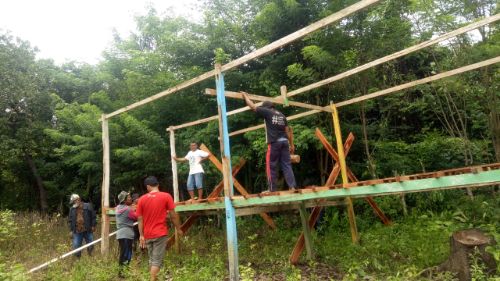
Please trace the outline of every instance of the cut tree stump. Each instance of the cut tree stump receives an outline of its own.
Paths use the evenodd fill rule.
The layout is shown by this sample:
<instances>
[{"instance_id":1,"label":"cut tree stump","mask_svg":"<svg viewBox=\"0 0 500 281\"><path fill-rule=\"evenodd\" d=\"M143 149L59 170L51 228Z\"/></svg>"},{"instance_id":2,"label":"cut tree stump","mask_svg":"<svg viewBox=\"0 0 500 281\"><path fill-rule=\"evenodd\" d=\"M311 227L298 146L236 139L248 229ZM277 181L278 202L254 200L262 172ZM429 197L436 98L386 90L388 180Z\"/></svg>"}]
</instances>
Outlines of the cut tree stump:
<instances>
[{"instance_id":1,"label":"cut tree stump","mask_svg":"<svg viewBox=\"0 0 500 281\"><path fill-rule=\"evenodd\" d=\"M471 280L471 256L474 255L484 264L488 275L493 275L496 270L496 263L492 255L484 250L488 245L493 245L496 243L494 239L485 235L484 233L476 229L469 229L467 230L458 231L453 233L450 239L450 243L451 251L448 260L446 261L438 267L438 271L448 271L457 274L458 279L461 281L467 281Z\"/></svg>"}]
</instances>

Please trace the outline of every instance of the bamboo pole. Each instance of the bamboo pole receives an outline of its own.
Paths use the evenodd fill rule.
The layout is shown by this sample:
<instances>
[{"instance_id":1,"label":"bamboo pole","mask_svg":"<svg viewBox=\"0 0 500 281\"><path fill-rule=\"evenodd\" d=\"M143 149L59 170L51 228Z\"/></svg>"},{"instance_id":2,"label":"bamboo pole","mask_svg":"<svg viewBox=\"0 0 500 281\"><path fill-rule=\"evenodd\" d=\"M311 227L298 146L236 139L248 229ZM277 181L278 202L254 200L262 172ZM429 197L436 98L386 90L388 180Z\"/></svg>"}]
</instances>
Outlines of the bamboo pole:
<instances>
[{"instance_id":1,"label":"bamboo pole","mask_svg":"<svg viewBox=\"0 0 500 281\"><path fill-rule=\"evenodd\" d=\"M331 103L330 105L333 113L332 114L335 134L336 138L337 146L337 152L339 160L341 171L342 181L344 185L348 184L348 180L347 173L344 150L342 141L342 137L340 128L340 124L337 110L335 104ZM351 235L353 243L357 244L359 241L359 236L357 228L355 215L353 207L352 199L348 195L345 199L347 205L348 215L350 225Z\"/></svg>"},{"instance_id":2,"label":"bamboo pole","mask_svg":"<svg viewBox=\"0 0 500 281\"><path fill-rule=\"evenodd\" d=\"M313 23L265 46L226 64L221 67L221 72L225 72L233 68L237 67L262 56L301 38L311 33L331 24L380 1L381 0L362 0L327 17ZM174 93L214 76L217 72L213 70L194 78L147 98L117 110L111 113L106 115L106 119L128 111L158 99Z\"/></svg>"},{"instance_id":3,"label":"bamboo pole","mask_svg":"<svg viewBox=\"0 0 500 281\"><path fill-rule=\"evenodd\" d=\"M320 87L348 77L381 64L398 58L436 44L486 25L500 20L500 14L496 14L496 15L488 17L482 20L475 22L463 27L442 35L430 40L423 42L400 51L383 57L350 70L317 82L292 91L287 93L287 97L291 97ZM209 122L217 119L217 116L212 116L200 120L174 126L175 129L178 129ZM243 112L251 109L247 106L227 112L228 116ZM310 113L307 115L314 114L315 113ZM274 99L280 98L279 96ZM260 102L257 106L261 105Z\"/></svg>"},{"instance_id":4,"label":"bamboo pole","mask_svg":"<svg viewBox=\"0 0 500 281\"><path fill-rule=\"evenodd\" d=\"M375 60L347 71L317 82L292 91L287 93L287 97L292 97L334 82L348 77L368 69L401 57L436 44L486 25L500 20L500 14L495 15L470 24L427 41L423 42L400 51ZM217 116L213 116L205 118L199 120L175 126L174 129L180 129L212 121L217 120ZM229 111L228 110L227 115L232 115L250 110L251 109L247 106L233 110ZM309 112L306 116L314 113ZM263 103L258 103L257 106L259 106ZM274 99L278 99L281 97L277 97ZM232 136L237 132L233 132Z\"/></svg>"},{"instance_id":5,"label":"bamboo pole","mask_svg":"<svg viewBox=\"0 0 500 281\"><path fill-rule=\"evenodd\" d=\"M472 64L462 67L425 78L407 83L369 94L336 103L336 107L340 107L361 102L367 100L375 98L397 92L420 85L428 83L453 76L484 67L495 64L500 62L500 56ZM233 131L229 136L234 136L259 129L264 128L264 125L262 124L235 131ZM321 112L322 111L316 110L311 110L305 112L287 117L288 121L301 118Z\"/></svg>"},{"instance_id":6,"label":"bamboo pole","mask_svg":"<svg viewBox=\"0 0 500 281\"><path fill-rule=\"evenodd\" d=\"M44 268L51 264L74 254L89 247L101 242L102 238L98 238L100 239L95 240L80 247L62 255L58 257L54 258L47 262L40 265L29 270L28 273L32 273L39 270ZM112 236L117 234L118 230L109 234L108 239ZM135 222L134 226L138 224L139 223Z\"/></svg>"},{"instance_id":7,"label":"bamboo pole","mask_svg":"<svg viewBox=\"0 0 500 281\"><path fill-rule=\"evenodd\" d=\"M229 140L227 116L226 111L226 105L224 93L224 74L222 73L220 65L216 65L215 70L217 74L216 77L217 99L219 118L219 136L221 151L222 167L224 186L224 201L226 213L226 230L228 254L230 281L239 281L238 241L237 243L237 229L235 220L236 216L234 206L232 205L231 198L234 193L231 166L230 144Z\"/></svg>"},{"instance_id":8,"label":"bamboo pole","mask_svg":"<svg viewBox=\"0 0 500 281\"><path fill-rule=\"evenodd\" d=\"M470 31L493 22L500 20L500 14L496 14L496 15L489 17L442 35L435 38L418 44L392 54L383 57L345 72L309 85L292 91L288 93L288 97L290 97L309 91L348 77L381 64L395 59L428 47Z\"/></svg>"},{"instance_id":9,"label":"bamboo pole","mask_svg":"<svg viewBox=\"0 0 500 281\"><path fill-rule=\"evenodd\" d=\"M178 179L178 175L177 162L171 158L172 166L173 184L174 202L179 202L179 192ZM171 157L176 157L175 139L175 135L174 131L171 126L170 129L170 143Z\"/></svg>"},{"instance_id":10,"label":"bamboo pole","mask_svg":"<svg viewBox=\"0 0 500 281\"><path fill-rule=\"evenodd\" d=\"M172 173L173 185L174 201L175 203L179 202L179 194L178 179L177 162L172 157L176 157L175 138L175 132L171 128L170 133L170 147L171 153ZM175 228L175 234L174 232L175 238L175 246L174 246L176 253L180 253L180 246L179 241L180 241L177 228Z\"/></svg>"},{"instance_id":11,"label":"bamboo pole","mask_svg":"<svg viewBox=\"0 0 500 281\"><path fill-rule=\"evenodd\" d=\"M102 114L101 118L102 124L102 132L103 154L103 174L101 206L101 215L102 219L101 228L101 235L103 238L101 241L101 254L109 254L109 231L110 227L109 222L109 218L106 213L106 211L109 207L109 196L110 174L110 151L109 136L108 121L105 117L105 114Z\"/></svg>"},{"instance_id":12,"label":"bamboo pole","mask_svg":"<svg viewBox=\"0 0 500 281\"><path fill-rule=\"evenodd\" d=\"M326 112L331 112L330 108L324 108L323 106L319 106L300 102L290 101L283 99L283 96L277 97L278 98L269 97L258 95L248 93L248 97L252 100L259 101L268 101L286 106L289 105L309 109L313 109L320 110ZM239 99L243 99L241 92L225 91L225 96L231 98ZM206 89L205 92L206 95L215 96L216 94L215 89ZM285 89L286 92L286 86Z\"/></svg>"}]
</instances>

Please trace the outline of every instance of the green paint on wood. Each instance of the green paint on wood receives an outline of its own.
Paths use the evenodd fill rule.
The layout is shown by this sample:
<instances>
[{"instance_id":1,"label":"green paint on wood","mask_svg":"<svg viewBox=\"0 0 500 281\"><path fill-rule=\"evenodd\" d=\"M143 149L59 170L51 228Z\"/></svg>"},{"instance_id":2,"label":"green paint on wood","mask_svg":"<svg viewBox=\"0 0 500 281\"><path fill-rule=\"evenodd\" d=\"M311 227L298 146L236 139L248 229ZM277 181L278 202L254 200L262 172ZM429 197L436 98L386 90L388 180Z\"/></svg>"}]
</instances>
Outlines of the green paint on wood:
<instances>
[{"instance_id":1,"label":"green paint on wood","mask_svg":"<svg viewBox=\"0 0 500 281\"><path fill-rule=\"evenodd\" d=\"M334 198L341 198L349 196L354 197L381 196L395 194L418 192L428 192L433 190L459 188L470 186L482 186L500 184L500 170L492 170L475 173L446 176L438 178L420 179L364 186L305 193L296 193L284 194L277 196L267 196L250 198L246 199L239 197L233 199L232 201L235 208L247 207L259 205L268 205L298 202L308 200ZM224 202L215 202L213 203L207 203L180 205L175 208L177 212L224 209Z\"/></svg>"}]
</instances>

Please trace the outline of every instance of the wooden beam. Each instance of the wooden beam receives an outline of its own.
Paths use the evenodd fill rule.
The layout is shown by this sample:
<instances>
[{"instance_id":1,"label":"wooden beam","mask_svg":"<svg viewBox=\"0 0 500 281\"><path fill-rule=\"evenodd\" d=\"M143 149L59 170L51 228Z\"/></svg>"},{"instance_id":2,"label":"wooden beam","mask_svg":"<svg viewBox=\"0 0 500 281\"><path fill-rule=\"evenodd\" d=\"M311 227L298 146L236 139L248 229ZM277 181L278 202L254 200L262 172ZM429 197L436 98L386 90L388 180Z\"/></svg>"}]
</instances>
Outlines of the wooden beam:
<instances>
[{"instance_id":1,"label":"wooden beam","mask_svg":"<svg viewBox=\"0 0 500 281\"><path fill-rule=\"evenodd\" d=\"M242 216L253 215L262 212L278 212L292 210L296 210L300 208L300 204L295 203L291 204L283 204L277 205L261 206L257 206L245 208L240 208L236 209L237 216ZM303 202L305 208L310 208L318 206L337 206L344 205L343 201L316 200L314 201L309 201Z\"/></svg>"},{"instance_id":2,"label":"wooden beam","mask_svg":"<svg viewBox=\"0 0 500 281\"><path fill-rule=\"evenodd\" d=\"M223 66L222 67L222 71L226 71L235 67L246 63L258 57L262 56L301 38L309 34L344 18L380 1L381 0L362 0L346 8L318 21L288 35L251 53L237 59Z\"/></svg>"},{"instance_id":3,"label":"wooden beam","mask_svg":"<svg viewBox=\"0 0 500 281\"><path fill-rule=\"evenodd\" d=\"M171 153L170 154L171 158L169 159L171 163L172 167L172 175L173 183L172 181L173 186L174 200L175 203L179 202L179 189L178 180L177 161L173 160L173 157L176 157L175 137L175 133L174 130L170 130L170 149ZM176 253L180 253L180 241L178 231L176 227L175 230L174 236L175 246L175 251Z\"/></svg>"},{"instance_id":4,"label":"wooden beam","mask_svg":"<svg viewBox=\"0 0 500 281\"><path fill-rule=\"evenodd\" d=\"M342 181L345 186L349 181L347 173L344 150L343 147L341 131L340 127L340 123L337 110L335 105L332 102L330 105L332 110L333 124L336 138L337 146L337 150L341 171ZM352 243L359 244L359 236L357 228L356 220L351 197L347 196L345 200L346 200L349 221L352 239Z\"/></svg>"},{"instance_id":5,"label":"wooden beam","mask_svg":"<svg viewBox=\"0 0 500 281\"><path fill-rule=\"evenodd\" d=\"M226 109L226 100L224 94L225 89L224 76L220 64L216 64L215 69L216 73L217 105L219 120L219 133L220 149L222 164L221 170L223 175L224 189L224 203L225 211L226 233L226 240L228 256L228 265L230 280L239 280L239 266L238 243L236 219L235 209L230 199L233 195L234 192L231 168L231 152L228 131L228 123Z\"/></svg>"},{"instance_id":6,"label":"wooden beam","mask_svg":"<svg viewBox=\"0 0 500 281\"><path fill-rule=\"evenodd\" d=\"M303 231L302 231L305 243L305 246L307 254L307 258L312 261L313 257L311 229L309 226L307 218L307 212L304 204L303 202L300 204L299 211L302 225Z\"/></svg>"},{"instance_id":7,"label":"wooden beam","mask_svg":"<svg viewBox=\"0 0 500 281\"><path fill-rule=\"evenodd\" d=\"M334 185L337 178L340 170L338 154L318 128L316 128L315 134L333 159L336 162L325 185L327 186ZM373 209L374 211L384 224L385 225L390 225L391 221L387 217L382 211L371 197L364 198ZM354 139L354 134L350 133L344 144L345 155L347 155ZM351 182L359 182L359 181L349 167L346 167L348 177Z\"/></svg>"},{"instance_id":8,"label":"wooden beam","mask_svg":"<svg viewBox=\"0 0 500 281\"><path fill-rule=\"evenodd\" d=\"M101 227L101 254L109 254L109 228L110 230L109 216L107 216L106 211L109 207L109 197L110 175L110 146L109 137L108 120L106 119L103 113L101 117L102 125L102 132L103 154L103 174L101 206L101 216L102 220Z\"/></svg>"},{"instance_id":9,"label":"wooden beam","mask_svg":"<svg viewBox=\"0 0 500 281\"><path fill-rule=\"evenodd\" d=\"M425 84L442 79L457 75L463 73L481 68L487 66L495 64L500 62L500 56L473 64L472 64L449 71L439 74L407 83L369 94L336 103L336 107L340 107L356 103L386 95L397 92L420 85ZM291 121L292 120L297 119L311 115L322 112L318 110L311 110L298 114L287 117L287 120ZM228 135L233 136L263 128L264 128L264 125L258 125L250 127L240 130L234 131Z\"/></svg>"},{"instance_id":10,"label":"wooden beam","mask_svg":"<svg viewBox=\"0 0 500 281\"><path fill-rule=\"evenodd\" d=\"M170 160L172 164L173 186L174 198L174 202L179 202L179 194L178 177L177 162L172 159L172 157L176 157L175 139L175 135L174 130L170 129L170 144L171 158Z\"/></svg>"},{"instance_id":11,"label":"wooden beam","mask_svg":"<svg viewBox=\"0 0 500 281\"><path fill-rule=\"evenodd\" d=\"M356 103L375 98L417 86L460 74L466 72L487 66L495 64L500 62L500 56L472 64L449 71L439 74L407 83L387 89L379 91L369 94L344 101L336 103L337 107L345 106Z\"/></svg>"},{"instance_id":12,"label":"wooden beam","mask_svg":"<svg viewBox=\"0 0 500 281\"><path fill-rule=\"evenodd\" d=\"M273 42L248 54L230 62L220 67L220 72L225 72L233 68L237 67L262 56L301 38L311 33L351 15L352 14L380 1L381 0L362 0L329 16L324 18ZM203 81L217 74L217 70L212 70L194 78L147 98L117 110L111 113L106 115L106 120L117 115L141 106L158 99L169 95Z\"/></svg>"},{"instance_id":13,"label":"wooden beam","mask_svg":"<svg viewBox=\"0 0 500 281\"><path fill-rule=\"evenodd\" d=\"M348 77L379 65L401 57L414 52L428 47L470 31L493 22L500 20L500 14L496 14L496 15L488 17L437 37L433 39L426 41L389 55L383 57L334 76L317 82L301 88L292 91L288 93L288 97L290 97L309 91Z\"/></svg>"},{"instance_id":14,"label":"wooden beam","mask_svg":"<svg viewBox=\"0 0 500 281\"><path fill-rule=\"evenodd\" d=\"M289 260L291 264L297 264L299 260L300 255L302 252L305 246L305 241L304 232L302 232L299 236L296 243L291 255L290 254ZM315 225L323 208L323 207L319 206L314 208L313 209L309 217L309 222L308 220L309 228L313 229Z\"/></svg>"},{"instance_id":15,"label":"wooden beam","mask_svg":"<svg viewBox=\"0 0 500 281\"><path fill-rule=\"evenodd\" d=\"M277 194L254 196L246 198L243 196L234 196L231 200L236 208L264 205L281 204L311 200L344 198L348 196L355 198L361 198L369 196L377 196L398 195L402 193L431 192L430 191L462 188L470 186L477 187L482 187L500 184L500 168L488 170L471 170L465 173L457 174L453 174L437 177L403 176L397 181L385 182L385 178L380 180L375 183L371 184L372 181L366 181L352 184L351 188L323 187L317 187L302 189L298 192L283 191ZM176 211L181 212L185 211L206 210L223 208L224 204L220 202L213 203L203 203L182 205L176 206Z\"/></svg>"},{"instance_id":16,"label":"wooden beam","mask_svg":"<svg viewBox=\"0 0 500 281\"><path fill-rule=\"evenodd\" d=\"M200 149L208 153L209 153L209 160L215 165L218 170L222 172L222 168L223 168L221 163L210 151L206 145L202 144L201 143L200 148ZM250 195L242 185L241 185L237 179L233 177L233 183L235 188L244 196ZM272 229L276 229L276 226L274 222L270 216L265 213L260 213L260 215L264 220Z\"/></svg>"},{"instance_id":17,"label":"wooden beam","mask_svg":"<svg viewBox=\"0 0 500 281\"><path fill-rule=\"evenodd\" d=\"M375 60L347 71L309 85L303 87L286 93L288 97L292 97L296 95L301 94L348 77L363 71L406 55L431 46L457 36L473 30L485 25L498 21L500 18L500 14L496 14L463 27L442 35L430 40L423 42L400 51ZM217 119L216 115L208 118L201 119L197 121L187 123L173 127L176 129L197 125ZM246 106L238 109L227 112L228 116L249 110L250 108ZM309 111L308 114L301 116L302 117L316 113L318 113ZM258 128L252 127L258 129L264 127L260 126ZM237 134L229 134L233 136ZM256 105L262 105L260 103Z\"/></svg>"},{"instance_id":18,"label":"wooden beam","mask_svg":"<svg viewBox=\"0 0 500 281\"><path fill-rule=\"evenodd\" d=\"M182 224L181 228L185 234L186 233L196 221L199 215L197 214L193 214ZM223 181L221 181L213 190L207 197L208 198L215 198L219 196L223 189ZM241 158L239 163L235 166L233 167L232 172L233 178L241 169L241 168L245 165L246 161L245 159ZM174 245L178 239L175 235L170 237L167 241L167 245L166 247L167 249Z\"/></svg>"},{"instance_id":19,"label":"wooden beam","mask_svg":"<svg viewBox=\"0 0 500 281\"><path fill-rule=\"evenodd\" d=\"M287 90L287 89L286 85L282 85L280 88L280 92L282 100L284 101L283 105L284 107L288 107L289 105Z\"/></svg>"},{"instance_id":20,"label":"wooden beam","mask_svg":"<svg viewBox=\"0 0 500 281\"><path fill-rule=\"evenodd\" d=\"M251 100L262 101L269 101L275 103L284 105L286 103L281 96L273 98L274 97L268 97L252 94L248 94L248 96ZM331 112L330 108L325 108L321 106L313 105L305 103L292 101L288 101L288 105L309 109L313 109L320 110L326 112ZM229 91L225 91L225 96L231 98L239 99L243 99L241 93L237 92ZM205 89L205 95L215 96L216 94L215 89Z\"/></svg>"},{"instance_id":21,"label":"wooden beam","mask_svg":"<svg viewBox=\"0 0 500 281\"><path fill-rule=\"evenodd\" d=\"M261 206L244 207L236 209L236 216L246 216L255 215L263 212L267 213L272 212L281 212L293 210L299 210L300 204L298 203L286 203L282 204L277 204ZM318 206L322 207L329 206L340 206L345 204L343 200L335 200L333 201L321 199L321 200L304 201L305 208L314 208ZM217 209L218 205L214 208L205 210L189 211L184 211L180 212L181 215L200 216L214 215L219 214L224 210L223 206Z\"/></svg>"}]
</instances>

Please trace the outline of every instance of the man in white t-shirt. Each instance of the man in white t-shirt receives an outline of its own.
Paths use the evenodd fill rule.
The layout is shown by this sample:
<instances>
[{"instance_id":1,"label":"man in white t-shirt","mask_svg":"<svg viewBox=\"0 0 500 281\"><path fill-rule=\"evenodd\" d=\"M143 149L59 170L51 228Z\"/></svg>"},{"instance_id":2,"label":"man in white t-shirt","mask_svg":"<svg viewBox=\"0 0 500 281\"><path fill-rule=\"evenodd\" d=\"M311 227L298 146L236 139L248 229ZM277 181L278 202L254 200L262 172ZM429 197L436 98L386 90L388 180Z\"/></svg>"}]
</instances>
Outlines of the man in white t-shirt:
<instances>
[{"instance_id":1,"label":"man in white t-shirt","mask_svg":"<svg viewBox=\"0 0 500 281\"><path fill-rule=\"evenodd\" d=\"M184 158L173 156L172 159L179 162L189 162L189 174L187 182L187 187L191 200L202 199L203 197L203 179L204 171L201 162L205 160L209 157L209 153L206 152L199 149L197 144L193 142L190 145L190 150ZM195 187L198 191L198 198L195 198L194 193Z\"/></svg>"}]
</instances>

